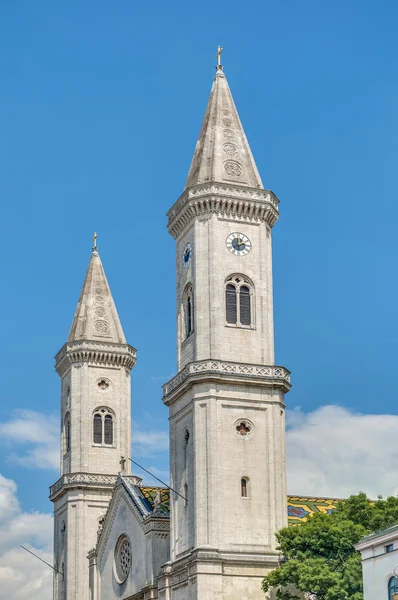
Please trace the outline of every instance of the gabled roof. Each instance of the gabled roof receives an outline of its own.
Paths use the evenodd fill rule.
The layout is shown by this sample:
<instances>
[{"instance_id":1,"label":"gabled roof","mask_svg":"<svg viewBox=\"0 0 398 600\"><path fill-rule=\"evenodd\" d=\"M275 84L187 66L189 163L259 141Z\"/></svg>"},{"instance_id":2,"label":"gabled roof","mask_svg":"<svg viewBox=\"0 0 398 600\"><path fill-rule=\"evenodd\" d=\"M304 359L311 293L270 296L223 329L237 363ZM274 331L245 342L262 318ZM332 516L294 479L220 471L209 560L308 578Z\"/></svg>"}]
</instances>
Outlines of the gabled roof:
<instances>
[{"instance_id":1,"label":"gabled roof","mask_svg":"<svg viewBox=\"0 0 398 600\"><path fill-rule=\"evenodd\" d=\"M103 516L99 526L96 547L89 552L96 552L102 546L102 553L107 541L117 507L122 497L127 495L128 501L132 509L132 511L142 528L144 528L147 520L153 518L157 521L165 519L169 521L169 490L164 488L148 487L142 487L137 484L137 479L135 476L119 475L114 488L113 493L106 512Z\"/></svg>"},{"instance_id":2,"label":"gabled roof","mask_svg":"<svg viewBox=\"0 0 398 600\"><path fill-rule=\"evenodd\" d=\"M309 496L305 497L288 495L287 502L288 524L293 525L306 520L309 515L316 513L323 513L330 514L331 511L335 510L338 503L341 499L334 498L312 497ZM154 501L158 490L160 490L161 498L161 507L165 514L169 514L170 510L170 490L165 488L150 487L142 486L140 490L153 510L155 505Z\"/></svg>"}]
</instances>

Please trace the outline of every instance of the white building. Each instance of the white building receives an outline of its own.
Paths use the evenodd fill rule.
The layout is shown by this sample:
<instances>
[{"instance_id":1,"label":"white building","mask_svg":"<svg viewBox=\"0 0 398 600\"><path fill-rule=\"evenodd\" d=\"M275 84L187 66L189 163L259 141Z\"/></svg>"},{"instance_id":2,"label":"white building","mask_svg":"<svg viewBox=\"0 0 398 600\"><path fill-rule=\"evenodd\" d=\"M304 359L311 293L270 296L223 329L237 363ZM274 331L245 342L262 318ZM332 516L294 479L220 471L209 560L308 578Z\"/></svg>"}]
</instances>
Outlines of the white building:
<instances>
[{"instance_id":1,"label":"white building","mask_svg":"<svg viewBox=\"0 0 398 600\"><path fill-rule=\"evenodd\" d=\"M355 547L361 553L362 559L363 582L364 588L364 600L398 600L398 580L394 573L398 573L398 524L378 532L370 534L361 541Z\"/></svg>"},{"instance_id":2,"label":"white building","mask_svg":"<svg viewBox=\"0 0 398 600\"><path fill-rule=\"evenodd\" d=\"M59 573L54 578L54 600L152 600L264 600L261 579L279 564L275 535L279 529L316 511L329 512L334 501L320 498L286 497L284 394L290 390L290 372L274 363L271 230L278 218L278 199L271 191L264 189L222 68L218 66L185 189L168 214L168 230L176 241L177 375L163 386L163 400L170 410L170 479L172 490L143 487L139 478L130 475L130 375L137 353L126 341L96 246L93 252L67 343L56 356L56 369L61 378L61 477L50 490L55 512L54 561Z\"/></svg>"}]
</instances>

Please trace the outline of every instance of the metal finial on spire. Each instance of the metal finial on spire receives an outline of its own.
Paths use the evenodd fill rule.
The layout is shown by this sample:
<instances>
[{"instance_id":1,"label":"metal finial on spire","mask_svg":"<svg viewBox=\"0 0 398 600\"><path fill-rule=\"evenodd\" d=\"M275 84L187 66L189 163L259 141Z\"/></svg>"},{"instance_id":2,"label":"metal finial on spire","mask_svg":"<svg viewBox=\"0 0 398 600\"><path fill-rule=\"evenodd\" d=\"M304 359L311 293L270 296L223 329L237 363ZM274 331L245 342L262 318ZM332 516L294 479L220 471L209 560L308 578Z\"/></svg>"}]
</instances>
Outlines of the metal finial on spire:
<instances>
[{"instance_id":1,"label":"metal finial on spire","mask_svg":"<svg viewBox=\"0 0 398 600\"><path fill-rule=\"evenodd\" d=\"M93 245L92 250L94 251L98 251L97 242L97 238L98 236L96 232L94 232L93 241Z\"/></svg>"},{"instance_id":2,"label":"metal finial on spire","mask_svg":"<svg viewBox=\"0 0 398 600\"><path fill-rule=\"evenodd\" d=\"M221 70L223 69L223 66L221 64L221 53L223 52L223 48L219 45L218 46L218 51L216 56L218 63L216 67L216 69Z\"/></svg>"}]
</instances>

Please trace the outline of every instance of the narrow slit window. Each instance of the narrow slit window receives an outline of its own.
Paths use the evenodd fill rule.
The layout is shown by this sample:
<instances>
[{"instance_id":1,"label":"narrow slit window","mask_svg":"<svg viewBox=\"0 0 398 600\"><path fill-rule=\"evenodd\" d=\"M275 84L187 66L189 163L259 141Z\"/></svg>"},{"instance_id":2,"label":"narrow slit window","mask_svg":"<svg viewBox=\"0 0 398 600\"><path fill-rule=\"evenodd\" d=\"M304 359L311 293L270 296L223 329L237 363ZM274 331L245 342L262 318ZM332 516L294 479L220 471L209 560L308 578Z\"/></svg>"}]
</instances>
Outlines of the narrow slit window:
<instances>
[{"instance_id":1,"label":"narrow slit window","mask_svg":"<svg viewBox=\"0 0 398 600\"><path fill-rule=\"evenodd\" d=\"M185 329L185 340L194 332L194 296L193 291L192 284L188 284L185 289L183 294L182 301L182 322L183 332Z\"/></svg>"},{"instance_id":2,"label":"narrow slit window","mask_svg":"<svg viewBox=\"0 0 398 600\"><path fill-rule=\"evenodd\" d=\"M241 481L241 497L248 497L248 483L246 478L242 478Z\"/></svg>"},{"instance_id":3,"label":"narrow slit window","mask_svg":"<svg viewBox=\"0 0 398 600\"><path fill-rule=\"evenodd\" d=\"M71 430L70 421L70 416L68 412L65 417L65 451L67 454L70 450L70 442L71 444L70 437Z\"/></svg>"},{"instance_id":4,"label":"narrow slit window","mask_svg":"<svg viewBox=\"0 0 398 600\"><path fill-rule=\"evenodd\" d=\"M227 323L236 324L237 322L237 300L236 289L233 284L228 284L226 287L226 319Z\"/></svg>"},{"instance_id":5,"label":"narrow slit window","mask_svg":"<svg viewBox=\"0 0 398 600\"><path fill-rule=\"evenodd\" d=\"M187 337L191 334L193 329L192 326L192 305L191 296L188 296L187 301Z\"/></svg>"}]
</instances>

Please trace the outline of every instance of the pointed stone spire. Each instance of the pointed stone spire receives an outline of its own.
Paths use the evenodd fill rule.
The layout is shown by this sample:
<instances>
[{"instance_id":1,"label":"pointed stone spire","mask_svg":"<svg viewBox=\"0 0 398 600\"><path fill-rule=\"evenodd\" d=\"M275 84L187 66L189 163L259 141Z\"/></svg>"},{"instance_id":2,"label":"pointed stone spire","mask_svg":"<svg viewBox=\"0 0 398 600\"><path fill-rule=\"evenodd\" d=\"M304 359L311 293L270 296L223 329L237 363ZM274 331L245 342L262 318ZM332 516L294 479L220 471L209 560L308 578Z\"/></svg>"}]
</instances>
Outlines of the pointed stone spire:
<instances>
[{"instance_id":1,"label":"pointed stone spire","mask_svg":"<svg viewBox=\"0 0 398 600\"><path fill-rule=\"evenodd\" d=\"M207 107L188 176L186 184L186 188L194 185L213 181L234 183L251 188L263 188L262 182L236 109L222 66L219 64L216 69L216 73Z\"/></svg>"},{"instance_id":2,"label":"pointed stone spire","mask_svg":"<svg viewBox=\"0 0 398 600\"><path fill-rule=\"evenodd\" d=\"M125 344L126 341L120 321L105 274L96 244L96 233L94 236L94 245L92 254L79 300L68 339L68 342L79 340L84 340L99 341Z\"/></svg>"}]
</instances>

